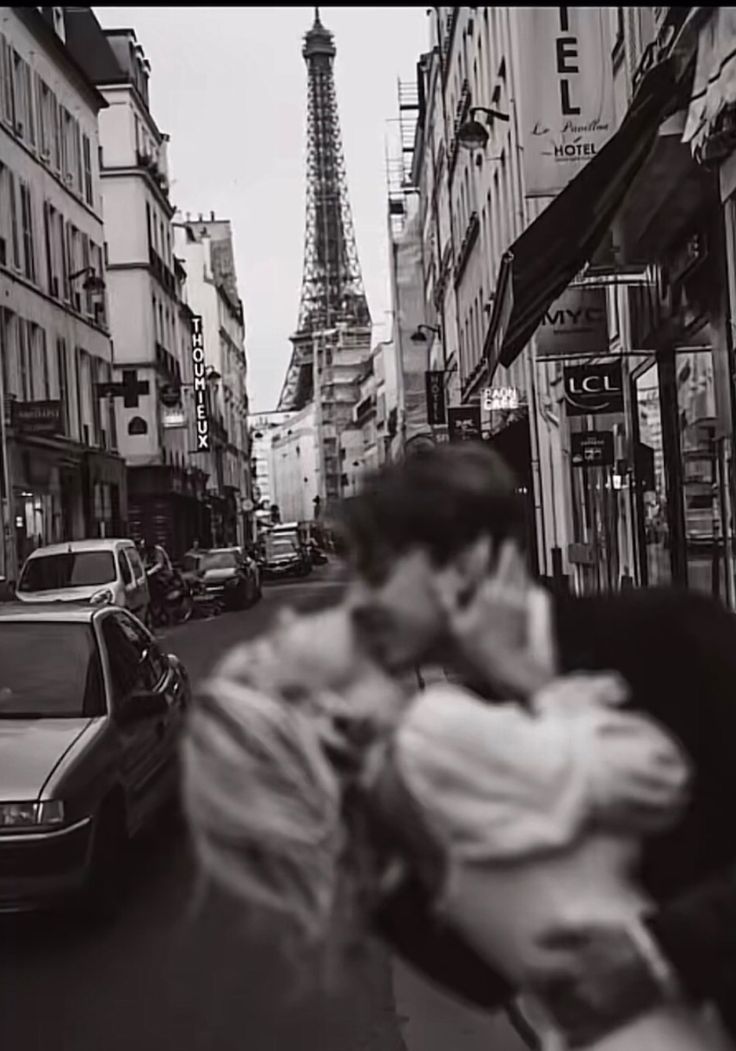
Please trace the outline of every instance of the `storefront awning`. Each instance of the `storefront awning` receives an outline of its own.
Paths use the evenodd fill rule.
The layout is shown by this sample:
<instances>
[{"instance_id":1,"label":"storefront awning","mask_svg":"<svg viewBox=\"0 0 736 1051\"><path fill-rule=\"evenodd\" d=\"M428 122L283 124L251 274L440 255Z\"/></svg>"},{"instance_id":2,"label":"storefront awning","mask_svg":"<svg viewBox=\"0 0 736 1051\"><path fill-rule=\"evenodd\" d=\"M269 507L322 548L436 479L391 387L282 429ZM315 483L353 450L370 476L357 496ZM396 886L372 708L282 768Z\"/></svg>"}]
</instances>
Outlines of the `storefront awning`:
<instances>
[{"instance_id":1,"label":"storefront awning","mask_svg":"<svg viewBox=\"0 0 736 1051\"><path fill-rule=\"evenodd\" d=\"M721 133L723 120L728 111L736 108L736 9L730 5L705 9L708 17L704 19L698 34L697 57L694 80L683 139L690 147L695 158L708 161L712 139Z\"/></svg>"},{"instance_id":2,"label":"storefront awning","mask_svg":"<svg viewBox=\"0 0 736 1051\"><path fill-rule=\"evenodd\" d=\"M652 68L644 78L621 125L603 148L520 236L503 258L497 281L497 291L486 347L491 376L498 362L507 367L516 359L533 335L550 305L557 299L590 259L604 238L634 179L653 148L661 121L671 112L678 84L677 71L679 67L672 57Z\"/></svg>"}]
</instances>

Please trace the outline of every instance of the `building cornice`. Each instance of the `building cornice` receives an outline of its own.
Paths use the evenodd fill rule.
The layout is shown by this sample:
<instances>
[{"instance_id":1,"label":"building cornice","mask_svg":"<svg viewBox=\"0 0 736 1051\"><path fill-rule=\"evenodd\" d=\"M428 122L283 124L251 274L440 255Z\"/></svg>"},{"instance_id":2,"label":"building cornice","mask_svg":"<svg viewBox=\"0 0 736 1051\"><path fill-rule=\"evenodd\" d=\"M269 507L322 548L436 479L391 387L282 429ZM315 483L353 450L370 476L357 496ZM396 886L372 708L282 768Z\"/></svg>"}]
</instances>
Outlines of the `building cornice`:
<instances>
[{"instance_id":1,"label":"building cornice","mask_svg":"<svg viewBox=\"0 0 736 1051\"><path fill-rule=\"evenodd\" d=\"M150 170L136 165L127 166L104 166L101 171L101 176L103 180L110 178L136 176L143 178L148 184L159 202L167 213L167 217L170 221L176 213L176 208L161 189Z\"/></svg>"},{"instance_id":2,"label":"building cornice","mask_svg":"<svg viewBox=\"0 0 736 1051\"><path fill-rule=\"evenodd\" d=\"M135 84L125 77L118 80L107 80L97 85L105 98L104 92L126 92L133 97L145 120L148 124L149 129L160 144L165 141L166 136L159 128L146 103ZM106 106L111 104L106 98Z\"/></svg>"},{"instance_id":3,"label":"building cornice","mask_svg":"<svg viewBox=\"0 0 736 1051\"><path fill-rule=\"evenodd\" d=\"M107 101L90 79L67 47L35 7L25 7L15 6L10 9L34 36L45 49L49 56L64 66L71 79L87 98L96 112L107 107Z\"/></svg>"}]
</instances>

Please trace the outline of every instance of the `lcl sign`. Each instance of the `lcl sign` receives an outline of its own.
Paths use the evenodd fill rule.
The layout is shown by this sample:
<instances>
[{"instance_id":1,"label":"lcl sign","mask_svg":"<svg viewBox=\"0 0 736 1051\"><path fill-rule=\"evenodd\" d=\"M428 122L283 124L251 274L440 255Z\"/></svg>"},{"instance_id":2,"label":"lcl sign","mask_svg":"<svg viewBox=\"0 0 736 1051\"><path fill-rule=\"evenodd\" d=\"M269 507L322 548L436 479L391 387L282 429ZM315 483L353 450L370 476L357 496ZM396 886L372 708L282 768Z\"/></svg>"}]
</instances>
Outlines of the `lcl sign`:
<instances>
[{"instance_id":1,"label":"lcl sign","mask_svg":"<svg viewBox=\"0 0 736 1051\"><path fill-rule=\"evenodd\" d=\"M563 373L564 392L569 416L597 415L608 413L619 413L624 411L622 364L619 360L611 363L596 365L584 365L564 368Z\"/></svg>"}]
</instances>

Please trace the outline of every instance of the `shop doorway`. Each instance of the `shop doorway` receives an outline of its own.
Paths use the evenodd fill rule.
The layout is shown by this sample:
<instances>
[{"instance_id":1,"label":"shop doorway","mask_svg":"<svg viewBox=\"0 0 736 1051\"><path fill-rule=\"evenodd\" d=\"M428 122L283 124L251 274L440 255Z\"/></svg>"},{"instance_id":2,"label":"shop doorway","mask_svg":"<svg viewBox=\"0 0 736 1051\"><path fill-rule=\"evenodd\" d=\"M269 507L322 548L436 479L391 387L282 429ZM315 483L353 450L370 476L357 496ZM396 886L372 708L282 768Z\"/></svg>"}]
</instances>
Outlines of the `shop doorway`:
<instances>
[{"instance_id":1,"label":"shop doorway","mask_svg":"<svg viewBox=\"0 0 736 1051\"><path fill-rule=\"evenodd\" d=\"M724 443L718 440L714 363L710 348L666 354L642 367L632 378L634 414L637 530L641 584L648 587L675 584L728 600L729 547L732 530L726 497L727 475Z\"/></svg>"}]
</instances>

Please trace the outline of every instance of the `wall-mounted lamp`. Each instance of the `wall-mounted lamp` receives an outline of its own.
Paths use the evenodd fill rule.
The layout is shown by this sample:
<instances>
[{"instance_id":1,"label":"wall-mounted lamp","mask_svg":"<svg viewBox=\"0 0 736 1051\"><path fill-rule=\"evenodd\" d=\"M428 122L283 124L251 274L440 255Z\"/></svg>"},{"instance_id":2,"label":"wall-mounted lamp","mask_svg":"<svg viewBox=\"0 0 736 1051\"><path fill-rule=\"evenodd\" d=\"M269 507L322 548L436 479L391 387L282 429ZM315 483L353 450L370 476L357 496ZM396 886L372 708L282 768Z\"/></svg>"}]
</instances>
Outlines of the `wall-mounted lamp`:
<instances>
[{"instance_id":1,"label":"wall-mounted lamp","mask_svg":"<svg viewBox=\"0 0 736 1051\"><path fill-rule=\"evenodd\" d=\"M427 342L427 335L424 333L431 332L441 338L441 332L440 328L423 324L420 324L415 330L410 337L411 342L419 344Z\"/></svg>"},{"instance_id":2,"label":"wall-mounted lamp","mask_svg":"<svg viewBox=\"0 0 736 1051\"><path fill-rule=\"evenodd\" d=\"M460 126L457 133L458 142L463 148L471 150L483 150L487 144L490 136L488 127L492 129L494 118L506 122L510 121L510 115L497 110L484 107L472 107L469 116L469 120ZM481 113L487 117L488 128L475 117Z\"/></svg>"},{"instance_id":3,"label":"wall-mounted lamp","mask_svg":"<svg viewBox=\"0 0 736 1051\"><path fill-rule=\"evenodd\" d=\"M96 273L92 267L88 266L70 275L69 279L70 283L85 275L85 277L82 287L84 291L94 294L103 294L106 288L105 282Z\"/></svg>"}]
</instances>

